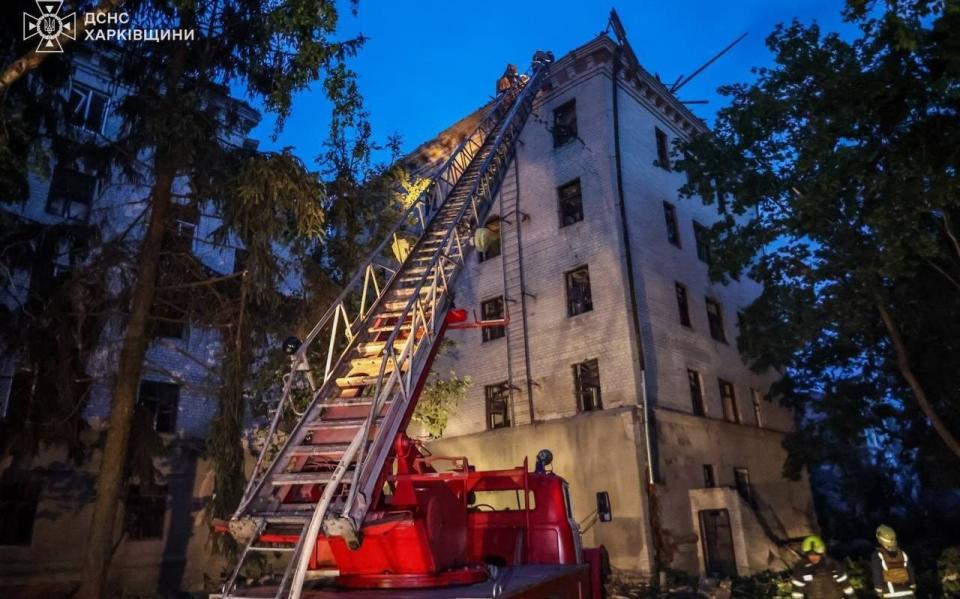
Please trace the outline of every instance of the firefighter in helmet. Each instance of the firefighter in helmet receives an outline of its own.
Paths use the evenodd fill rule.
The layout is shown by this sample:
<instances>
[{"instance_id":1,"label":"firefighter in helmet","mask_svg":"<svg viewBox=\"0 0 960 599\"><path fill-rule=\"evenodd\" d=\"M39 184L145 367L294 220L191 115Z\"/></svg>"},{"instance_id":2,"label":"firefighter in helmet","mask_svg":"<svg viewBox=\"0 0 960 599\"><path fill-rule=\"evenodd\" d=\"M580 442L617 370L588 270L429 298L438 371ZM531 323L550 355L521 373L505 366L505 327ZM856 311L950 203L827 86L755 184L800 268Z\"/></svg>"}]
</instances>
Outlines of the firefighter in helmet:
<instances>
[{"instance_id":1,"label":"firefighter in helmet","mask_svg":"<svg viewBox=\"0 0 960 599\"><path fill-rule=\"evenodd\" d=\"M791 581L792 589L791 595L792 599L840 599L844 597L854 597L854 591L850 584L848 577L842 565L826 555L826 547L820 536L812 535L804 539L801 547L804 558L794 569Z\"/></svg>"},{"instance_id":2,"label":"firefighter in helmet","mask_svg":"<svg viewBox=\"0 0 960 599\"><path fill-rule=\"evenodd\" d=\"M897 537L894 529L886 525L880 525L876 530L876 537L879 545L872 557L872 576L875 590L878 596L884 598L910 598L915 597L916 583L914 568L906 553L898 546Z\"/></svg>"},{"instance_id":3,"label":"firefighter in helmet","mask_svg":"<svg viewBox=\"0 0 960 599\"><path fill-rule=\"evenodd\" d=\"M503 93L509 90L520 83L520 76L516 65L512 64L508 64L503 75L497 80L496 89L498 96Z\"/></svg>"}]
</instances>

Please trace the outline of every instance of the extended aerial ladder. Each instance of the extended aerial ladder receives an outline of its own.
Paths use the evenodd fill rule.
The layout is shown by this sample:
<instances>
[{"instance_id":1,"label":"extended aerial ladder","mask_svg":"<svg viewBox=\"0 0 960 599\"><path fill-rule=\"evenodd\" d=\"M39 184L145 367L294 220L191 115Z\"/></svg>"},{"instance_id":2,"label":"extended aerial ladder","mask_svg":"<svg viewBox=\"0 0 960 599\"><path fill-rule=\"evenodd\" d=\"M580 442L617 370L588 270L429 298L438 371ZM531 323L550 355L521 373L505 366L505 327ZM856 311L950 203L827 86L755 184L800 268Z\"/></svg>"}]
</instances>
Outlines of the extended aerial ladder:
<instances>
[{"instance_id":1,"label":"extended aerial ladder","mask_svg":"<svg viewBox=\"0 0 960 599\"><path fill-rule=\"evenodd\" d=\"M294 352L257 463L229 528L236 538L247 541L223 590L223 597L299 597L308 569L317 562L317 538L328 539L335 551L358 551L365 541L365 524L380 522L383 515L370 512L378 505L387 479L410 444L404 434L447 325L454 313L452 291L472 242L472 234L485 220L513 157L519 137L548 71L549 53L537 53L527 80L501 94L433 177L430 186L411 205ZM238 585L243 567L253 555L286 552L290 559L268 595L247 593ZM473 580L471 571L458 570L450 579L429 579L437 584ZM400 239L410 244L409 253L390 250ZM296 539L294 544L277 543L277 538Z\"/></svg>"}]
</instances>

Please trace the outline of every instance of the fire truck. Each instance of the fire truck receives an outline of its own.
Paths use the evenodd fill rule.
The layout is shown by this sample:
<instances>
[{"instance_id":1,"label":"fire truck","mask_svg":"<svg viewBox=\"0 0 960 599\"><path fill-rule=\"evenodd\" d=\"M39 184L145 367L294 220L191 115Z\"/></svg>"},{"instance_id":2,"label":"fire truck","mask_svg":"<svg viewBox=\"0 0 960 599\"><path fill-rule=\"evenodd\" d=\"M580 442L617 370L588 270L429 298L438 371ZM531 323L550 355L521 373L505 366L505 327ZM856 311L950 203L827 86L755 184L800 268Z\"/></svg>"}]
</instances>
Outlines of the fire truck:
<instances>
[{"instance_id":1,"label":"fire truck","mask_svg":"<svg viewBox=\"0 0 960 599\"><path fill-rule=\"evenodd\" d=\"M446 329L506 323L469 322L465 310L454 308L452 291L510 165L520 133L548 79L552 54L538 51L526 76L517 78L490 103L471 131L432 173L429 187L413 202L305 338L287 340L292 367L285 377L260 453L240 505L230 522L223 526L243 546L218 598L234 599L350 597L422 598L527 597L563 599L601 597L601 549L583 549L564 479L550 471L550 451L540 451L533 473L526 462L513 469L479 471L464 457L437 457L405 433ZM609 497L598 492L598 518L609 519Z\"/></svg>"}]
</instances>

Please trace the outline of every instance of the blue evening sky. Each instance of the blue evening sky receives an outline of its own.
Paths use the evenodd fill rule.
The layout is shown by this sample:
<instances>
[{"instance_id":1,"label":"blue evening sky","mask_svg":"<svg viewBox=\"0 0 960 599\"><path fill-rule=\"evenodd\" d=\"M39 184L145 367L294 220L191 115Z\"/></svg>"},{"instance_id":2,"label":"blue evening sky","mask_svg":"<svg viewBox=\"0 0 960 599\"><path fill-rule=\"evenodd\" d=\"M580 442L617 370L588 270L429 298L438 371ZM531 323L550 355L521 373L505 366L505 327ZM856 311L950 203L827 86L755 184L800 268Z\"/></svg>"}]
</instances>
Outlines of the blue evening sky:
<instances>
[{"instance_id":1,"label":"blue evening sky","mask_svg":"<svg viewBox=\"0 0 960 599\"><path fill-rule=\"evenodd\" d=\"M611 4L581 0L552 0L544 2L491 0L473 1L360 0L356 18L343 6L340 28L344 35L365 34L369 39L351 65L357 73L376 138L381 141L394 132L402 136L404 152L412 149L490 99L495 81L509 62L525 70L535 49L549 49L559 57L591 39L605 28ZM710 100L707 105L691 105L692 110L711 124L716 111L727 100L714 92L722 84L751 81L750 67L769 65L772 59L763 41L777 23L799 18L803 23L818 22L823 30L854 31L840 19L843 0L668 0L659 2L634 0L615 5L636 55L645 68L669 82L696 69L743 32L749 33L744 40L680 91L683 100ZM319 83L296 96L291 116L276 141L270 140L274 120L268 116L252 134L265 150L289 147L312 167L327 132L329 107Z\"/></svg>"}]
</instances>

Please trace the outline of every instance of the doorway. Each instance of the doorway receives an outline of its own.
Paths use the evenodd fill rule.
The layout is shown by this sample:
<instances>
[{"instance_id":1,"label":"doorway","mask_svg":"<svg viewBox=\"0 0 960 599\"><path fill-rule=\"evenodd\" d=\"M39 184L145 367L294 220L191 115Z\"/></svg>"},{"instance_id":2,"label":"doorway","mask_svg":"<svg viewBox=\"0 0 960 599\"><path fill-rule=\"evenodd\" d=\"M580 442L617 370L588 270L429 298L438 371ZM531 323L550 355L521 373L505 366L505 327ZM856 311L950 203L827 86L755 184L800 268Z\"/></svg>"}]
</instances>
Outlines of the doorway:
<instances>
[{"instance_id":1,"label":"doorway","mask_svg":"<svg viewBox=\"0 0 960 599\"><path fill-rule=\"evenodd\" d=\"M701 510L699 514L701 537L703 548L705 567L705 573L709 576L731 578L737 576L736 563L729 514L725 508L717 510Z\"/></svg>"}]
</instances>

